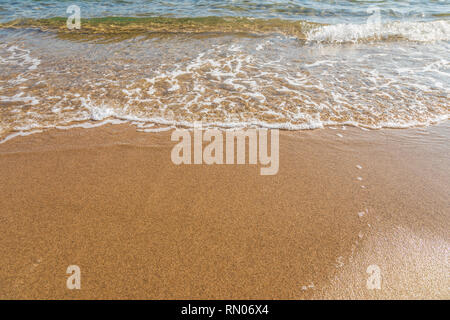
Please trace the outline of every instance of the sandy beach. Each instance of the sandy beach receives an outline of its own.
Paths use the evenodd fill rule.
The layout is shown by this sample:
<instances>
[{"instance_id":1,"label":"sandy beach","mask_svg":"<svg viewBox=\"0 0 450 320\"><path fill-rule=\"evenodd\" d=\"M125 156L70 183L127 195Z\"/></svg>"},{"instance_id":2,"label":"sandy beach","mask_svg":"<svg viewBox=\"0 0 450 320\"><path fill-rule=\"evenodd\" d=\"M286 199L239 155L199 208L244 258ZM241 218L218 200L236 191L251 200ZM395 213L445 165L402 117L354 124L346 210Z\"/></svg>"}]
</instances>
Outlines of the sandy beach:
<instances>
[{"instance_id":1,"label":"sandy beach","mask_svg":"<svg viewBox=\"0 0 450 320\"><path fill-rule=\"evenodd\" d=\"M418 298L449 299L449 218L450 162L448 141L450 126L446 122L436 126L398 130L388 129L369 131L351 127L340 127L302 131L280 131L280 167L277 176L261 176L257 165L173 165L169 155L175 143L170 140L170 132L141 133L129 125L110 125L89 129L54 130L12 139L0 145L0 299L127 299L322 299L335 298L368 299L393 298L409 299ZM369 265L379 265L382 279L381 290L369 290L366 286ZM66 268L77 264L81 270L81 290L68 290Z\"/></svg>"}]
</instances>

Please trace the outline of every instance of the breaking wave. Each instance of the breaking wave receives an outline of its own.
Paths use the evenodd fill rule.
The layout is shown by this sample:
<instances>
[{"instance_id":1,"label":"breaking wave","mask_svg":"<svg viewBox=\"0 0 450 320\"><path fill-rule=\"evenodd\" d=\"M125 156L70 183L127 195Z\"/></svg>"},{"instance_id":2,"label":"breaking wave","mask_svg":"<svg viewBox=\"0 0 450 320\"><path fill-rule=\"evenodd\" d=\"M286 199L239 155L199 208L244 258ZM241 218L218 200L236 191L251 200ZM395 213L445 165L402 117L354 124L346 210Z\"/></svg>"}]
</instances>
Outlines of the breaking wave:
<instances>
[{"instance_id":1,"label":"breaking wave","mask_svg":"<svg viewBox=\"0 0 450 320\"><path fill-rule=\"evenodd\" d=\"M346 43L365 42L385 40L406 40L422 42L445 41L450 41L450 21L443 21L421 22L395 22L384 24L369 23L367 24L340 24L323 26L310 31L306 36L307 40L312 42L327 43Z\"/></svg>"}]
</instances>

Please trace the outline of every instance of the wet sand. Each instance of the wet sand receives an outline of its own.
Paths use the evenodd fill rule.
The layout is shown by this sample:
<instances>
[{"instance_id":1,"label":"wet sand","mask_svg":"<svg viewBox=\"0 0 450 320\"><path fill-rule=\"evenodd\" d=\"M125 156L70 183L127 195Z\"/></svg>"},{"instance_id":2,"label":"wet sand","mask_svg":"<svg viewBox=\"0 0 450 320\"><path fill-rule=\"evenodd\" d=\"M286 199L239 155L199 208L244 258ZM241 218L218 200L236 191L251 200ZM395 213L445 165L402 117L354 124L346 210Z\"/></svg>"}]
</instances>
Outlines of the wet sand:
<instances>
[{"instance_id":1,"label":"wet sand","mask_svg":"<svg viewBox=\"0 0 450 320\"><path fill-rule=\"evenodd\" d=\"M0 298L77 299L119 298L158 299L231 299L426 298L449 299L449 216L450 165L449 148L450 127L447 123L425 128L367 131L356 128L280 132L280 169L276 176L261 176L257 165L174 165L169 158L174 142L170 142L170 132L140 133L128 125L111 125L90 129L52 130L39 134L15 138L0 145ZM81 269L81 290L67 290L66 284L68 265L78 265ZM380 290L367 290L367 268L371 265L379 266L382 279Z\"/></svg>"}]
</instances>

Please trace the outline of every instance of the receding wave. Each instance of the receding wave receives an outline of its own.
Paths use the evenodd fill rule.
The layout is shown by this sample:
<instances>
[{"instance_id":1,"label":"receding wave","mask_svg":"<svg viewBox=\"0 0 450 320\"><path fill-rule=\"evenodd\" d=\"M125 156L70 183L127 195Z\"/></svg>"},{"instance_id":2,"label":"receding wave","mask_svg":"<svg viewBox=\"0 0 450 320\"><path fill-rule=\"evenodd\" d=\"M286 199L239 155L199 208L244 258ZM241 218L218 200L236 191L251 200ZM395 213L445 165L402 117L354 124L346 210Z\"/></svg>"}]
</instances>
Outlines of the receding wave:
<instances>
[{"instance_id":1,"label":"receding wave","mask_svg":"<svg viewBox=\"0 0 450 320\"><path fill-rule=\"evenodd\" d=\"M393 22L385 24L367 23L369 24L341 24L321 26L308 32L306 37L308 41L323 43L344 43L367 42L385 40L406 40L423 42L442 41L450 41L450 21L446 20L441 21L423 22Z\"/></svg>"},{"instance_id":2,"label":"receding wave","mask_svg":"<svg viewBox=\"0 0 450 320\"><path fill-rule=\"evenodd\" d=\"M300 45L298 40L280 35L264 37L240 37L230 34L217 37L201 38L183 34L166 38L142 38L101 44L81 41L69 42L33 29L0 31L0 138L56 127L86 126L117 121L131 121L137 123L142 131L160 130L156 124L170 126L189 126L200 119L206 124L223 127L246 126L259 126L297 130L317 128L322 126L351 124L369 128L422 126L447 119L450 114L450 92L448 84L450 78L449 43L444 41L433 43L404 42L400 43L381 42L376 44L356 43L350 49L346 46L330 46Z\"/></svg>"}]
</instances>

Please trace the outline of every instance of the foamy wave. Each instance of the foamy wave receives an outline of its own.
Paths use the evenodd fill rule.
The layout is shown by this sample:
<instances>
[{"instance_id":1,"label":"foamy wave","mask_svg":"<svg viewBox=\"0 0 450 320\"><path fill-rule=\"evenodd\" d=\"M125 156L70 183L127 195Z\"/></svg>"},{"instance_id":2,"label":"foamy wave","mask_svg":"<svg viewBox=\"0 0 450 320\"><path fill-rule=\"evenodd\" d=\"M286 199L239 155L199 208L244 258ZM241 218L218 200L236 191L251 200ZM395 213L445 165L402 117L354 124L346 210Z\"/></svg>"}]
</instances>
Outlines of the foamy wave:
<instances>
[{"instance_id":1,"label":"foamy wave","mask_svg":"<svg viewBox=\"0 0 450 320\"><path fill-rule=\"evenodd\" d=\"M230 130L250 128L256 128L277 129L290 131L305 130L311 130L333 126L333 125L358 127L365 130L370 129L374 129L391 128L402 129L419 126L426 126L449 120L449 115L442 115L424 122L419 121L401 122L385 122L372 126L361 126L361 124L355 121L338 122L332 121L314 121L310 123L298 125L290 123L268 123L263 121L235 122L202 122L202 127L206 129L209 128L220 128L224 130ZM43 132L50 129L67 130L75 128L82 128L86 129L98 127L109 124L121 124L128 123L135 126L139 132L150 133L155 133L169 131L179 127L193 129L197 124L185 121L173 121L159 118L149 119L141 119L131 116L126 117L122 117L106 120L80 123L62 126L50 126L36 130L26 130L13 133L0 140L0 145L14 138L21 136L26 136ZM155 124L159 127L152 128Z\"/></svg>"},{"instance_id":2,"label":"foamy wave","mask_svg":"<svg viewBox=\"0 0 450 320\"><path fill-rule=\"evenodd\" d=\"M377 24L373 23L363 24L345 24L329 25L318 28L311 31L307 34L307 40L312 42L327 43L361 42L374 40L405 39L413 41L425 42L440 41L450 41L450 21L434 21L432 22L396 22L384 24Z\"/></svg>"},{"instance_id":3,"label":"foamy wave","mask_svg":"<svg viewBox=\"0 0 450 320\"><path fill-rule=\"evenodd\" d=\"M289 37L253 38L244 38L231 36L203 39L183 36L184 42L173 38L164 41L144 40L133 43L132 49L128 42L97 45L86 43L77 44L76 51L69 45L70 55L57 55L52 53L52 42L67 46L57 40L44 38L40 53L31 45L24 56L40 57L39 67L30 60L20 59L28 62L1 69L4 77L0 79L0 99L2 115L0 119L0 139L10 134L22 133L37 129L87 127L126 122L136 125L138 131L153 132L168 130L174 127L192 127L196 121L203 120L204 127L219 127L225 129L247 127L261 127L294 130L312 129L335 125L350 125L369 128L393 127L398 128L427 125L448 119L450 91L447 85L450 74L448 56L449 43L440 41L435 43L380 43L375 46L362 44L349 54L344 46L326 46L311 53L311 46L299 46L299 42ZM9 57L13 51L26 52L0 45L0 57ZM15 82L19 65L21 73L29 79L25 82ZM96 53L94 57L85 52Z\"/></svg>"},{"instance_id":4,"label":"foamy wave","mask_svg":"<svg viewBox=\"0 0 450 320\"><path fill-rule=\"evenodd\" d=\"M30 55L30 50L24 49L17 46L13 45L8 48L6 44L0 47L1 49L6 48L6 55L4 56L0 55L0 65L4 65L9 64L20 66L26 66L30 70L34 70L40 65L41 61L38 59Z\"/></svg>"}]
</instances>

